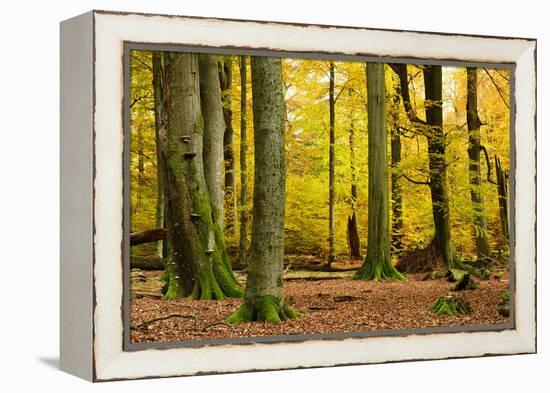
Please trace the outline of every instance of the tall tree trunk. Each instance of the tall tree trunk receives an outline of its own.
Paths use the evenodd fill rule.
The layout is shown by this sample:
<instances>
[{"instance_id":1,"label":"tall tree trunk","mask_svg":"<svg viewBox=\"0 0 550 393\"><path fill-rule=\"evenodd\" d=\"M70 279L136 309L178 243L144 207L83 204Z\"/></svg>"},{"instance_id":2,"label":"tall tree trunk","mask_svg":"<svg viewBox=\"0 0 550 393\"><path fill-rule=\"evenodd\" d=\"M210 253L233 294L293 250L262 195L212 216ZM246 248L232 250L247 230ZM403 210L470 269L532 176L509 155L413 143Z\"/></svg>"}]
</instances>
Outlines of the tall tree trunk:
<instances>
[{"instance_id":1,"label":"tall tree trunk","mask_svg":"<svg viewBox=\"0 0 550 393\"><path fill-rule=\"evenodd\" d=\"M391 117L391 122L390 126L391 134L391 165L392 169L391 174L391 196L392 204L391 241L392 251L396 256L401 253L403 246L402 242L403 234L402 191L402 187L400 179L399 167L401 159L401 141L399 129L399 109L400 97L399 84L395 84L395 91L392 97L392 107L389 113Z\"/></svg>"},{"instance_id":2,"label":"tall tree trunk","mask_svg":"<svg viewBox=\"0 0 550 393\"><path fill-rule=\"evenodd\" d=\"M471 198L473 207L473 218L475 230L475 239L478 259L483 260L490 256L490 249L484 207L484 201L482 193L482 186L480 156L480 121L478 116L477 101L477 68L467 67L467 101L466 106L467 114L468 136L469 178Z\"/></svg>"},{"instance_id":3,"label":"tall tree trunk","mask_svg":"<svg viewBox=\"0 0 550 393\"><path fill-rule=\"evenodd\" d=\"M203 145L204 125L200 110L198 55L186 53L164 52L165 78L165 92L167 115L166 140L162 142L163 155L166 159L166 192L168 220L167 233L170 247L165 277L169 280L165 298L175 298L186 296L192 299L222 299L228 296L241 297L242 292L231 269L223 243L221 228L212 218L212 208L205 180L203 162Z\"/></svg>"},{"instance_id":4,"label":"tall tree trunk","mask_svg":"<svg viewBox=\"0 0 550 393\"><path fill-rule=\"evenodd\" d=\"M226 234L231 235L235 234L236 222L236 209L237 207L236 198L234 144L234 131L232 123L232 58L226 55L219 64L220 67L219 72L220 83L222 92L223 108L223 114L225 122L224 143L224 152L225 174L224 178L226 213Z\"/></svg>"},{"instance_id":5,"label":"tall tree trunk","mask_svg":"<svg viewBox=\"0 0 550 393\"><path fill-rule=\"evenodd\" d=\"M499 213L502 232L505 239L509 240L509 231L508 208L508 171L502 169L501 163L499 158L495 154L495 167L497 182L497 187L499 207Z\"/></svg>"},{"instance_id":6,"label":"tall tree trunk","mask_svg":"<svg viewBox=\"0 0 550 393\"><path fill-rule=\"evenodd\" d=\"M247 208L247 145L246 141L247 137L247 60L246 56L240 56L240 70L241 90L240 123L240 154L239 158L240 164L240 226L239 249L239 262L240 266L246 266L248 213Z\"/></svg>"},{"instance_id":7,"label":"tall tree trunk","mask_svg":"<svg viewBox=\"0 0 550 393\"><path fill-rule=\"evenodd\" d=\"M357 176L355 164L355 122L353 116L353 111L350 111L349 119L350 121L349 137L350 157L351 185L351 214L348 218L347 232L348 238L348 243L351 260L357 260L361 258L360 249L360 241L358 232L356 212L357 190ZM350 94L351 96L351 89Z\"/></svg>"},{"instance_id":8,"label":"tall tree trunk","mask_svg":"<svg viewBox=\"0 0 550 393\"><path fill-rule=\"evenodd\" d=\"M329 234L328 238L329 242L328 263L329 267L335 258L335 248L334 244L335 236L335 158L335 80L335 70L334 63L330 61L329 82L329 161Z\"/></svg>"},{"instance_id":9,"label":"tall tree trunk","mask_svg":"<svg viewBox=\"0 0 550 393\"><path fill-rule=\"evenodd\" d=\"M442 94L442 73L441 66L434 66L425 66L423 70L425 90L425 102L426 122L428 126L427 134L428 144L430 179L430 187L432 203L432 210L435 228L435 240L437 249L443 260L450 269L453 265L453 253L451 237L450 214L446 177L447 167L445 155L445 137L443 127Z\"/></svg>"},{"instance_id":10,"label":"tall tree trunk","mask_svg":"<svg viewBox=\"0 0 550 393\"><path fill-rule=\"evenodd\" d=\"M255 162L251 253L246 290L244 298L239 309L228 318L228 322L235 323L244 321L259 320L277 323L283 320L297 316L297 313L285 304L283 297L284 220L285 216L285 154L284 121L284 103L281 59L269 57L251 57L254 133L254 154Z\"/></svg>"},{"instance_id":11,"label":"tall tree trunk","mask_svg":"<svg viewBox=\"0 0 550 393\"><path fill-rule=\"evenodd\" d=\"M225 122L223 112L220 83L218 71L218 63L216 55L206 54L199 54L199 61L200 91L201 106L201 110L204 122L203 152L204 172L206 184L212 207L213 222L220 224L223 229L223 209L224 195L222 182L224 143Z\"/></svg>"},{"instance_id":12,"label":"tall tree trunk","mask_svg":"<svg viewBox=\"0 0 550 393\"><path fill-rule=\"evenodd\" d=\"M355 274L354 278L367 280L404 279L403 275L396 270L391 261L389 217L389 195L387 147L386 110L385 85L384 70L385 65L380 63L367 63L367 85L368 125L368 236L367 253L362 267Z\"/></svg>"},{"instance_id":13,"label":"tall tree trunk","mask_svg":"<svg viewBox=\"0 0 550 393\"><path fill-rule=\"evenodd\" d=\"M152 52L153 79L154 108L155 120L155 137L157 165L157 190L156 213L156 228L165 228L165 203L164 199L165 191L165 168L165 160L162 156L161 145L161 137L163 140L166 136L166 110L164 98L164 73L162 59L162 54L159 52ZM161 258L165 256L164 240L157 241L157 249L156 251L157 257Z\"/></svg>"}]
</instances>

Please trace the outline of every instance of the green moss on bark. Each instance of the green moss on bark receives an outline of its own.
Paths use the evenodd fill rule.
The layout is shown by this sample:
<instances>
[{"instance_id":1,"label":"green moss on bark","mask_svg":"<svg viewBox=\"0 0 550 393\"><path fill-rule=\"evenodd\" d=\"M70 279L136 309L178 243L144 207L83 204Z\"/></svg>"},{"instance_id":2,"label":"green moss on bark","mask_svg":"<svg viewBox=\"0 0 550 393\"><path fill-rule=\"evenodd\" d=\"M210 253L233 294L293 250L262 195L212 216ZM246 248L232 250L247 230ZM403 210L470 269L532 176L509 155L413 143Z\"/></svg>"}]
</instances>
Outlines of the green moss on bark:
<instances>
[{"instance_id":1,"label":"green moss on bark","mask_svg":"<svg viewBox=\"0 0 550 393\"><path fill-rule=\"evenodd\" d=\"M353 279L360 280L372 280L376 281L391 280L397 280L401 281L407 278L395 268L391 262L390 257L386 255L379 258L367 258L361 268L354 274Z\"/></svg>"},{"instance_id":2,"label":"green moss on bark","mask_svg":"<svg viewBox=\"0 0 550 393\"><path fill-rule=\"evenodd\" d=\"M470 314L472 310L470 305L464 297L455 295L440 296L429 308L431 312L438 316L445 315L454 316L457 314Z\"/></svg>"},{"instance_id":3,"label":"green moss on bark","mask_svg":"<svg viewBox=\"0 0 550 393\"><path fill-rule=\"evenodd\" d=\"M301 314L297 311L293 309L280 299L271 295L266 295L256 299L245 298L238 309L231 315L227 318L227 322L231 324L235 324L243 322L258 321L263 321L273 323L280 323L286 320L299 317Z\"/></svg>"}]
</instances>

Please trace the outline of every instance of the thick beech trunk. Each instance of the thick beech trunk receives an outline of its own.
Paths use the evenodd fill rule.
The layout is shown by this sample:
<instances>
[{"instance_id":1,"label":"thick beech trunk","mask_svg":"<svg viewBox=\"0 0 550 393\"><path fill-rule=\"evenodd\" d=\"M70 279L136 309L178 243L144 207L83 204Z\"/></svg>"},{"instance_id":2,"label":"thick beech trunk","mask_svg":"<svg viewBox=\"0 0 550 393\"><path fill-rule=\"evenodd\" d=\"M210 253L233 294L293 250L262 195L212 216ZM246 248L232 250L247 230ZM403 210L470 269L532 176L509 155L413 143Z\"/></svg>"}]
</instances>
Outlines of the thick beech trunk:
<instances>
[{"instance_id":1,"label":"thick beech trunk","mask_svg":"<svg viewBox=\"0 0 550 393\"><path fill-rule=\"evenodd\" d=\"M425 104L429 160L430 180L430 187L432 203L432 208L435 230L435 239L438 251L449 268L453 267L453 253L451 237L450 214L446 175L447 169L447 165L445 155L445 137L443 127L442 92L442 73L441 66L425 66L423 70L425 90Z\"/></svg>"},{"instance_id":2,"label":"thick beech trunk","mask_svg":"<svg viewBox=\"0 0 550 393\"><path fill-rule=\"evenodd\" d=\"M484 202L482 191L482 185L480 157L480 121L478 116L477 101L477 68L467 67L467 99L466 108L467 114L468 136L469 177L470 191L473 208L474 233L477 252L477 258L480 260L490 257L490 249L485 215Z\"/></svg>"},{"instance_id":3,"label":"thick beech trunk","mask_svg":"<svg viewBox=\"0 0 550 393\"><path fill-rule=\"evenodd\" d=\"M335 70L334 63L330 62L329 79L329 234L328 239L329 243L328 260L329 267L335 258L335 247L334 245L335 227L335 150Z\"/></svg>"},{"instance_id":4,"label":"thick beech trunk","mask_svg":"<svg viewBox=\"0 0 550 393\"><path fill-rule=\"evenodd\" d=\"M239 309L228 318L229 323L257 320L276 323L298 314L285 304L283 294L284 221L285 213L285 170L284 103L281 59L269 57L251 57L254 131L254 152L255 164L251 256L249 264L247 284L244 298Z\"/></svg>"},{"instance_id":5,"label":"thick beech trunk","mask_svg":"<svg viewBox=\"0 0 550 393\"><path fill-rule=\"evenodd\" d=\"M231 94L232 86L232 57L226 56L219 62L219 74L223 105L223 114L225 123L224 142L224 159L225 173L224 178L226 217L226 234L233 235L236 229L236 211L237 207L236 194L234 146L234 131L232 123L232 98Z\"/></svg>"},{"instance_id":6,"label":"thick beech trunk","mask_svg":"<svg viewBox=\"0 0 550 393\"><path fill-rule=\"evenodd\" d=\"M239 158L240 164L240 223L239 246L239 266L246 266L247 252L247 230L248 222L247 199L247 145L246 141L247 137L247 60L246 56L240 56L240 70L241 90L240 123L240 154Z\"/></svg>"},{"instance_id":7,"label":"thick beech trunk","mask_svg":"<svg viewBox=\"0 0 550 393\"><path fill-rule=\"evenodd\" d=\"M224 142L225 122L223 112L221 90L219 77L217 56L209 54L199 54L199 61L200 90L201 106L201 112L203 116L204 124L203 151L204 174L212 208L213 218L214 222L223 226L223 209L224 195L222 182Z\"/></svg>"},{"instance_id":8,"label":"thick beech trunk","mask_svg":"<svg viewBox=\"0 0 550 393\"><path fill-rule=\"evenodd\" d=\"M387 148L386 109L384 69L385 65L380 63L367 63L367 85L368 125L368 235L367 254L362 267L356 272L354 279L376 280L395 279L401 280L405 277L396 270L391 261L390 248L389 206L389 196Z\"/></svg>"},{"instance_id":9,"label":"thick beech trunk","mask_svg":"<svg viewBox=\"0 0 550 393\"><path fill-rule=\"evenodd\" d=\"M228 296L240 296L242 292L232 272L223 243L221 228L212 218L212 209L204 175L203 160L203 146L204 124L200 111L198 58L196 54L165 52L164 55L167 120L166 137L162 147L166 161L166 194L168 219L167 224L169 247L168 261L165 276L169 284L165 298L176 298L184 296L194 299L222 299Z\"/></svg>"}]
</instances>

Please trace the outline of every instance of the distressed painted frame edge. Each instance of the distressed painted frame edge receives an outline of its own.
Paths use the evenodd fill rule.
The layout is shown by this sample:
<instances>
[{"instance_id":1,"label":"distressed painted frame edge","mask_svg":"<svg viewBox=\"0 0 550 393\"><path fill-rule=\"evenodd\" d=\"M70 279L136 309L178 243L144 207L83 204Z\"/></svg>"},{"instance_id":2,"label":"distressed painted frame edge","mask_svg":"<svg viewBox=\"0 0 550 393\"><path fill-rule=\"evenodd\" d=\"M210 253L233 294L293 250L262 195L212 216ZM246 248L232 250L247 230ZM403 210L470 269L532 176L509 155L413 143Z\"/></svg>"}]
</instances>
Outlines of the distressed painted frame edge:
<instances>
[{"instance_id":1,"label":"distressed painted frame edge","mask_svg":"<svg viewBox=\"0 0 550 393\"><path fill-rule=\"evenodd\" d=\"M535 289L535 178L535 137L536 41L528 39L488 38L467 36L323 26L310 26L265 22L241 21L93 11L62 23L61 32L61 173L62 177L61 192L61 369L93 381L229 372L340 365L518 353L536 352ZM189 44L189 40L181 41L156 37L136 37L134 32L148 29L154 32L170 24L197 29L203 33L198 46L218 28L252 26L257 29L282 29L284 34L311 29L325 32L352 31L356 34L383 34L403 38L403 34L411 34L417 39L441 38L474 41L507 42L513 50L511 55L501 46L496 58L486 55L460 57L468 61L495 61L517 63L519 72L516 96L518 103L516 122L527 130L527 143L521 149L529 162L521 162L517 169L528 176L521 189L528 191L516 206L533 209L533 214L522 221L522 242L526 243L527 259L533 261L520 275L522 287L515 302L523 305L516 316L517 330L502 332L454 333L453 339L472 345L477 344L478 351L417 351L406 356L387 356L387 348L398 348L407 342L415 341L419 347L444 346L449 334L436 334L427 336L387 337L361 339L364 349L383 355L349 358L334 357L327 360L335 348L322 342L239 345L230 345L212 348L180 348L123 352L120 326L122 297L121 238L121 203L122 177L122 167L114 164L122 158L122 136L112 130L122 128L122 97L123 93L122 50L125 42L140 42ZM340 352L358 350L358 339L336 341ZM82 156L67 156L68 144L72 137L81 142ZM496 335L507 340L508 348L495 347L489 348L484 344ZM86 200L81 209L66 209L67 204L81 199L88 190L94 201ZM78 64L66 62L76 48L70 44L78 46ZM286 363L253 362L267 358L286 359ZM67 283L69 276L77 278L78 286ZM194 364L185 363L185 354L193 356ZM308 347L313 357L300 357ZM77 167L71 172L78 160L85 161L84 167ZM71 243L68 228L78 240ZM283 42L282 48L295 52L298 48L290 48ZM121 240L116 244L107 240L109 236ZM76 74L80 77L79 83L70 83ZM105 189L106 183L115 188L114 193ZM298 358L289 361L289 353ZM211 360L225 358L225 363ZM141 370L134 365L146 365ZM68 292L73 299L67 300ZM105 219L110 215L114 220Z\"/></svg>"}]
</instances>

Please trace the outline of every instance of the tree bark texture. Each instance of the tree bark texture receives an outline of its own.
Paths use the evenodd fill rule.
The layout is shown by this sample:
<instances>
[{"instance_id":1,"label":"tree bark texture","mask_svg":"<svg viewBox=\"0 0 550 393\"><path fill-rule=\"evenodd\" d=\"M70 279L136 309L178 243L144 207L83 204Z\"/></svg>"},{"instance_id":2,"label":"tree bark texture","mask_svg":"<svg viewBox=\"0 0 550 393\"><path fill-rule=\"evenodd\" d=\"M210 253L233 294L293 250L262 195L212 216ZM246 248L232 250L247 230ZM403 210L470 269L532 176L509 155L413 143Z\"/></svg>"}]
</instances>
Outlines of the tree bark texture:
<instances>
[{"instance_id":1,"label":"tree bark texture","mask_svg":"<svg viewBox=\"0 0 550 393\"><path fill-rule=\"evenodd\" d=\"M236 194L234 146L234 131L232 123L232 97L231 93L233 80L232 75L232 58L226 55L219 63L219 72L220 84L222 92L223 110L223 114L225 123L224 142L224 160L225 172L224 181L226 213L226 234L233 235L236 229L236 211L237 207Z\"/></svg>"},{"instance_id":2,"label":"tree bark texture","mask_svg":"<svg viewBox=\"0 0 550 393\"><path fill-rule=\"evenodd\" d=\"M223 245L223 237L220 226L212 221L212 209L204 175L203 160L203 146L204 124L200 109L199 76L198 54L164 52L167 118L166 137L162 147L166 161L166 187L167 211L170 218L167 221L167 234L170 245L165 277L169 283L165 298L176 298L184 296L194 299L222 299L228 296L240 296L242 292L232 272L229 261Z\"/></svg>"},{"instance_id":3,"label":"tree bark texture","mask_svg":"<svg viewBox=\"0 0 550 393\"><path fill-rule=\"evenodd\" d=\"M351 260L357 260L361 258L360 249L360 242L357 224L356 210L357 190L357 176L355 164L355 124L353 116L353 111L350 111L350 123L349 136L350 158L351 182L351 215L348 217L347 232L349 251Z\"/></svg>"},{"instance_id":4,"label":"tree bark texture","mask_svg":"<svg viewBox=\"0 0 550 393\"><path fill-rule=\"evenodd\" d=\"M329 79L329 234L328 238L329 244L328 263L329 267L335 258L335 248L334 244L335 238L335 67L333 62L330 62Z\"/></svg>"},{"instance_id":5,"label":"tree bark texture","mask_svg":"<svg viewBox=\"0 0 550 393\"><path fill-rule=\"evenodd\" d=\"M251 252L245 296L238 310L228 318L228 322L233 323L255 320L261 320L276 323L289 318L297 316L296 312L286 305L283 298L284 219L285 215L285 149L284 126L284 103L281 59L269 57L251 57L251 64L254 130L254 153L255 163Z\"/></svg>"},{"instance_id":6,"label":"tree bark texture","mask_svg":"<svg viewBox=\"0 0 550 393\"><path fill-rule=\"evenodd\" d=\"M218 70L218 63L216 55L206 54L199 54L199 61L201 111L204 121L203 154L204 172L208 194L212 205L213 221L223 226L223 211L224 193L222 181L225 122L223 112L221 92Z\"/></svg>"},{"instance_id":7,"label":"tree bark texture","mask_svg":"<svg viewBox=\"0 0 550 393\"><path fill-rule=\"evenodd\" d=\"M435 228L435 239L438 251L449 268L453 267L453 253L451 237L450 214L447 184L447 165L445 155L445 137L443 127L442 92L442 73L441 66L425 66L423 70L425 90L425 102L426 122L428 126L427 132L430 176L430 187L432 203L432 210Z\"/></svg>"},{"instance_id":8,"label":"tree bark texture","mask_svg":"<svg viewBox=\"0 0 550 393\"><path fill-rule=\"evenodd\" d=\"M400 93L399 84L395 84L395 91L391 98L392 102L392 107L389 113L391 117L390 127L391 131L391 195L392 216L391 227L391 242L392 252L397 255L401 253L403 246L402 242L403 234L403 215L402 192L402 187L400 177L399 167L401 160L401 140L399 128L399 115Z\"/></svg>"},{"instance_id":9,"label":"tree bark texture","mask_svg":"<svg viewBox=\"0 0 550 393\"><path fill-rule=\"evenodd\" d=\"M508 171L502 169L501 163L499 158L495 154L495 167L497 182L497 187L499 206L499 210L500 220L502 232L505 238L509 241L509 230L508 207Z\"/></svg>"},{"instance_id":10,"label":"tree bark texture","mask_svg":"<svg viewBox=\"0 0 550 393\"><path fill-rule=\"evenodd\" d=\"M478 260L487 259L490 255L490 251L482 190L482 185L480 155L480 123L477 106L477 68L468 67L466 72L467 74L467 101L466 105L468 132L469 181L470 185L470 191L473 208L473 219L475 231L474 232Z\"/></svg>"},{"instance_id":11,"label":"tree bark texture","mask_svg":"<svg viewBox=\"0 0 550 393\"><path fill-rule=\"evenodd\" d=\"M391 261L389 214L389 195L387 149L386 106L384 69L385 65L381 63L367 63L367 95L368 117L368 234L367 253L363 265L355 274L354 278L367 280L404 279L403 275L396 270Z\"/></svg>"},{"instance_id":12,"label":"tree bark texture","mask_svg":"<svg viewBox=\"0 0 550 393\"><path fill-rule=\"evenodd\" d=\"M247 260L247 230L248 222L247 199L247 142L246 144L247 136L247 60L246 56L240 56L240 70L241 90L240 123L240 154L239 158L240 164L240 219L239 250L239 262L240 266L246 266Z\"/></svg>"},{"instance_id":13,"label":"tree bark texture","mask_svg":"<svg viewBox=\"0 0 550 393\"><path fill-rule=\"evenodd\" d=\"M156 213L156 228L166 228L165 219L165 158L161 149L162 142L166 137L166 105L164 91L165 82L164 80L163 55L159 52L152 52L153 81L154 108L155 120L155 138L156 150L157 172L157 190ZM159 258L165 257L166 249L165 239L158 241L156 253Z\"/></svg>"}]
</instances>

